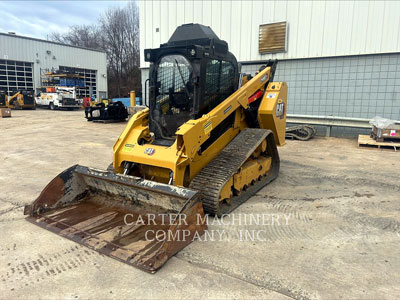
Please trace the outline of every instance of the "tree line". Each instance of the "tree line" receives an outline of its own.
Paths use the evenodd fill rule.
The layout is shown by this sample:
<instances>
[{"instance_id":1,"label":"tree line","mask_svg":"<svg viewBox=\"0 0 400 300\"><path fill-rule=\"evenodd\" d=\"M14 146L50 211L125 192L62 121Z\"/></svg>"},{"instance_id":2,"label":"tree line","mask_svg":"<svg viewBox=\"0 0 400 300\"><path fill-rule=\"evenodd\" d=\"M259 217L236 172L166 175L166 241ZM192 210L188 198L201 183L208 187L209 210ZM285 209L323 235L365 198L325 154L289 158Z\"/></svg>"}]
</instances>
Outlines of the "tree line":
<instances>
[{"instance_id":1,"label":"tree line","mask_svg":"<svg viewBox=\"0 0 400 300\"><path fill-rule=\"evenodd\" d=\"M55 31L49 35L49 39L53 41L77 46L101 50L105 50L107 57L107 66L108 94L110 98L128 96L131 90L141 92L141 73L139 67L140 62L139 57L139 12L136 2L129 2L126 6L109 8L99 18L97 24L87 25L77 25L71 26L67 32L62 34Z\"/></svg>"}]
</instances>

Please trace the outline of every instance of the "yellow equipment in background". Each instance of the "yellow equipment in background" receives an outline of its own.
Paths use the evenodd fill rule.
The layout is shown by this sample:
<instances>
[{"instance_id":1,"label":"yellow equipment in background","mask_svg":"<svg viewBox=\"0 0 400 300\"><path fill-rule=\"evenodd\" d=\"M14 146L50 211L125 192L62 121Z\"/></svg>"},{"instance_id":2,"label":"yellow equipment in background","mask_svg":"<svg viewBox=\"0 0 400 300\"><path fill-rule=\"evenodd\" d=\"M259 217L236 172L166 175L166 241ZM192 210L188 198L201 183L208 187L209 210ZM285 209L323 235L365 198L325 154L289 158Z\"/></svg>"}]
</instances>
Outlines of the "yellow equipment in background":
<instances>
[{"instance_id":1,"label":"yellow equipment in background","mask_svg":"<svg viewBox=\"0 0 400 300\"><path fill-rule=\"evenodd\" d=\"M7 95L6 91L2 90L0 90L0 108L7 108Z\"/></svg>"},{"instance_id":2,"label":"yellow equipment in background","mask_svg":"<svg viewBox=\"0 0 400 300\"><path fill-rule=\"evenodd\" d=\"M36 106L34 98L33 91L29 90L22 90L17 92L11 96L6 96L6 100L7 106L11 109L36 109Z\"/></svg>"},{"instance_id":3,"label":"yellow equipment in background","mask_svg":"<svg viewBox=\"0 0 400 300\"><path fill-rule=\"evenodd\" d=\"M130 94L130 107L132 107L136 106L136 95L135 91L131 91Z\"/></svg>"},{"instance_id":4,"label":"yellow equipment in background","mask_svg":"<svg viewBox=\"0 0 400 300\"><path fill-rule=\"evenodd\" d=\"M113 162L107 171L89 168L77 165L67 169L50 182L33 204L25 206L25 213L31 222L126 263L153 273L173 255L201 235L207 227L203 213L220 216L230 212L278 176L280 162L277 147L285 144L285 136L287 101L287 83L272 81L278 61L267 61L253 78L240 76L239 64L233 54L229 52L227 43L219 39L209 27L197 24L188 24L178 27L168 42L157 49L146 49L144 55L146 61L150 62L149 107L133 116L113 147Z\"/></svg>"}]
</instances>

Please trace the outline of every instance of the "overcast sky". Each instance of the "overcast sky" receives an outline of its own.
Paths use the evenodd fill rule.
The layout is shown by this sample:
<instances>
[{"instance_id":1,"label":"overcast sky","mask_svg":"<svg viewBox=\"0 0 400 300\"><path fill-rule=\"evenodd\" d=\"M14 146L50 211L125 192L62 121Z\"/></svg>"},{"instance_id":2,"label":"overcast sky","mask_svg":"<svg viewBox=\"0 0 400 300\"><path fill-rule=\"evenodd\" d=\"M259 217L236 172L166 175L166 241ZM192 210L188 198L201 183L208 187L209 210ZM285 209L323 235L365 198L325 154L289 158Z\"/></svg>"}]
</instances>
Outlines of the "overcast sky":
<instances>
[{"instance_id":1,"label":"overcast sky","mask_svg":"<svg viewBox=\"0 0 400 300\"><path fill-rule=\"evenodd\" d=\"M91 24L95 23L99 16L109 7L126 5L127 1L0 1L0 32L14 32L19 35L27 36L46 39L47 35L55 31L60 32L64 32L68 30L69 26L83 24Z\"/></svg>"}]
</instances>

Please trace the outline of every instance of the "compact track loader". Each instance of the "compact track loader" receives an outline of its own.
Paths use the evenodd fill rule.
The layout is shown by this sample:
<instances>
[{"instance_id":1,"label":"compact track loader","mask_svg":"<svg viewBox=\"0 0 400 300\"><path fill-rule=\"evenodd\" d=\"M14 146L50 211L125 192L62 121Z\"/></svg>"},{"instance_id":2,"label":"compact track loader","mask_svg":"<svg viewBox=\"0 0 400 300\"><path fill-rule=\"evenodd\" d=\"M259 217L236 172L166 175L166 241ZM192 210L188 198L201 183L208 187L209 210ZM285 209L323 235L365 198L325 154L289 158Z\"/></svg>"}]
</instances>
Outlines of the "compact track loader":
<instances>
[{"instance_id":1,"label":"compact track loader","mask_svg":"<svg viewBox=\"0 0 400 300\"><path fill-rule=\"evenodd\" d=\"M209 27L197 24L187 24L178 27L166 44L162 44L159 49L149 49L144 52L145 60L150 62L149 107L133 116L113 147L113 161L108 170L99 170L77 165L66 170L51 181L32 205L25 206L25 214L29 215L28 220L36 224L112 257L150 272L155 272L173 255L206 231L204 213L221 217L234 209L268 183L277 177L279 169L277 146L285 143L287 88L286 82L273 82L277 61L268 61L253 78L239 74L239 66L233 54L229 53L227 43L219 39Z\"/></svg>"},{"instance_id":2,"label":"compact track loader","mask_svg":"<svg viewBox=\"0 0 400 300\"><path fill-rule=\"evenodd\" d=\"M8 96L6 102L7 100L7 106L11 109L36 109L36 106L33 93L33 90L20 90L22 91L15 92L12 96Z\"/></svg>"}]
</instances>

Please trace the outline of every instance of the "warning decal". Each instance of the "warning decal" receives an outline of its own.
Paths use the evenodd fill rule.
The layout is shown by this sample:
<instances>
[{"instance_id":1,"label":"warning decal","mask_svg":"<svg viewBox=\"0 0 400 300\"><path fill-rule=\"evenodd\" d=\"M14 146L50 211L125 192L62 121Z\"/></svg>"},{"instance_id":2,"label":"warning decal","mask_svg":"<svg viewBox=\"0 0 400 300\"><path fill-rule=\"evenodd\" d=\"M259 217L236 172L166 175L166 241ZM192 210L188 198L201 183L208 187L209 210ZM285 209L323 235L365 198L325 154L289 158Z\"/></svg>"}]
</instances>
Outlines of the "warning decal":
<instances>
[{"instance_id":1,"label":"warning decal","mask_svg":"<svg viewBox=\"0 0 400 300\"><path fill-rule=\"evenodd\" d=\"M205 122L204 129L205 134L208 134L212 129L212 122L210 121L209 120L206 124Z\"/></svg>"}]
</instances>

